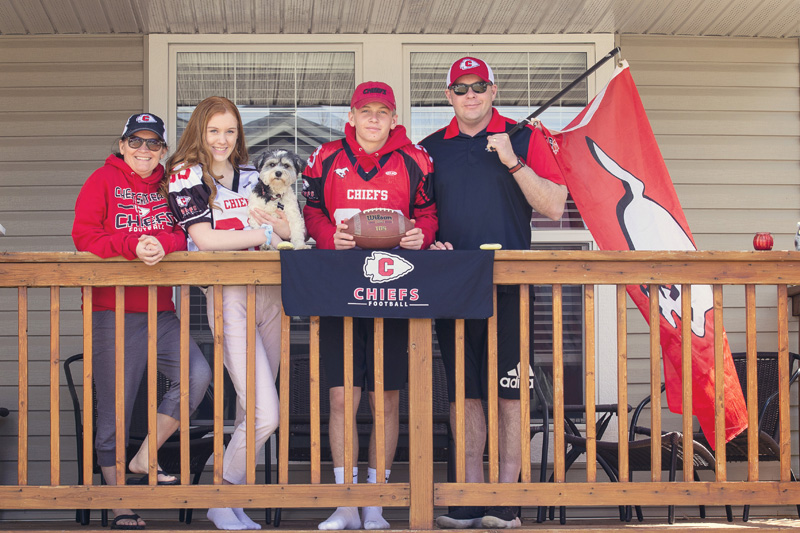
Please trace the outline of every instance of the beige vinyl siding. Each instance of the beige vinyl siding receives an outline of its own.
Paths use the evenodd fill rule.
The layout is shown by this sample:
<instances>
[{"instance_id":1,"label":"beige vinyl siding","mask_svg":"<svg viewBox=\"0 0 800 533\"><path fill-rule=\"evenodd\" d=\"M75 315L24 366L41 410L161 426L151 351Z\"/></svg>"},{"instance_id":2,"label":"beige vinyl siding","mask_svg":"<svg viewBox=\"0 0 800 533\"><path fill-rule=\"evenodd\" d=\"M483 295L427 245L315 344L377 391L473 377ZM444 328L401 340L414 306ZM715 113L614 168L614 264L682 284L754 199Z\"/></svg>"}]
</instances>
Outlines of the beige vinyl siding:
<instances>
[{"instance_id":1,"label":"beige vinyl siding","mask_svg":"<svg viewBox=\"0 0 800 533\"><path fill-rule=\"evenodd\" d=\"M797 39L683 38L622 35L620 39L623 57L629 61L633 75L698 246L703 249L752 250L752 236L755 231L771 231L775 237L777 249L790 249L795 228L800 216L800 121L800 56Z\"/></svg>"},{"instance_id":2,"label":"beige vinyl siding","mask_svg":"<svg viewBox=\"0 0 800 533\"><path fill-rule=\"evenodd\" d=\"M751 250L755 231L772 231L776 249L793 249L793 235L800 216L800 47L797 39L693 38L621 35L619 39L623 58L627 59L698 248L706 250ZM629 397L633 405L649 392L649 355L648 326L634 306L629 309ZM756 287L758 350L773 351L777 349L777 305L786 305L779 301L774 287ZM744 288L726 286L723 291L725 309L724 323L732 351L745 351L745 327ZM798 352L797 318L790 318L790 350ZM664 428L680 429L680 418L664 409ZM729 463L729 479L746 479L746 467ZM762 479L778 479L774 464L762 464ZM797 419L793 416L793 440L797 443ZM797 447L793 445L793 465L797 469ZM791 509L780 509L780 514L791 514ZM760 507L757 515L771 511Z\"/></svg>"},{"instance_id":3,"label":"beige vinyl siding","mask_svg":"<svg viewBox=\"0 0 800 533\"><path fill-rule=\"evenodd\" d=\"M0 251L65 251L74 249L70 235L75 199L81 186L90 173L100 166L112 149L128 116L143 109L143 36L28 36L24 37L0 37L0 163L3 169L0 179L0 220L8 234L0 239Z\"/></svg>"},{"instance_id":4,"label":"beige vinyl siding","mask_svg":"<svg viewBox=\"0 0 800 533\"><path fill-rule=\"evenodd\" d=\"M46 36L0 37L0 209L0 220L8 234L0 239L0 251L74 251L71 235L75 199L83 183L111 152L128 116L143 109L143 36ZM49 415L50 291L46 289L29 289L29 351L29 484L49 484ZM0 421L0 484L15 484L17 473L17 402L18 396L17 289L0 288L0 405L11 410L10 416ZM82 350L80 290L64 288L61 292L60 325L61 361ZM61 374L62 483L75 483L77 475L72 409L62 370ZM2 518L25 515L16 511L1 511ZM47 516L69 516L67 512L53 512Z\"/></svg>"}]
</instances>

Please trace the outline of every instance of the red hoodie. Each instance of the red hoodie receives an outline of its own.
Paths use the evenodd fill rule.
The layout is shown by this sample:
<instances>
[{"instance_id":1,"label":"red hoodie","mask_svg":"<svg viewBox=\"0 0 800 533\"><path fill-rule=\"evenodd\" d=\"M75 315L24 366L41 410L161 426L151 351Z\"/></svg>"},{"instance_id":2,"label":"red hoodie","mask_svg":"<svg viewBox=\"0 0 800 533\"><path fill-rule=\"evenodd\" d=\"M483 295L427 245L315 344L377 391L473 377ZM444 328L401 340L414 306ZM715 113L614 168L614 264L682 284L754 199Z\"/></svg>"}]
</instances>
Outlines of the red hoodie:
<instances>
[{"instance_id":1,"label":"red hoodie","mask_svg":"<svg viewBox=\"0 0 800 533\"><path fill-rule=\"evenodd\" d=\"M87 179L76 200L72 237L77 250L90 252L102 258L122 256L129 260L137 259L135 251L141 235L151 235L157 238L163 247L166 254L186 249L186 238L171 212L165 199L158 191L159 183L164 174L164 167L159 164L148 178L142 178L131 169L120 156L110 155L106 160L105 165L97 170ZM125 312L147 312L147 287L125 287ZM93 311L115 310L115 287L95 287L93 291ZM171 287L158 287L157 311L174 311Z\"/></svg>"}]
</instances>

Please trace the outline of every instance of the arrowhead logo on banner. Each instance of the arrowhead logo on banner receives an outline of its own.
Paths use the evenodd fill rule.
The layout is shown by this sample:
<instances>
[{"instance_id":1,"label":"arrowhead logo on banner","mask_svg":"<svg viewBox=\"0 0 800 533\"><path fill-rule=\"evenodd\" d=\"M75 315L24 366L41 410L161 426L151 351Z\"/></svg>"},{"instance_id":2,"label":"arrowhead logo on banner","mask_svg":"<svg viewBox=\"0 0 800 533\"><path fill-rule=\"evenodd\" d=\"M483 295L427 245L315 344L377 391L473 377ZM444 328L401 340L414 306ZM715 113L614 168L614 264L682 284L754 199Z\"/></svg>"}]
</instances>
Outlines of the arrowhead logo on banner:
<instances>
[{"instance_id":1,"label":"arrowhead logo on banner","mask_svg":"<svg viewBox=\"0 0 800 533\"><path fill-rule=\"evenodd\" d=\"M627 64L624 60L609 83L577 117L562 132L552 133L543 128L570 192L588 228L602 250L696 250L693 239ZM708 285L692 285L692 359L693 411L709 443L714 447L714 336L712 288ZM672 412L682 413L681 366L681 287L677 285L661 285L659 291L661 345L668 405ZM727 337L722 330L724 349L724 382L726 442L747 428L746 406L730 353ZM649 287L629 285L626 291L645 317L649 321Z\"/></svg>"},{"instance_id":2,"label":"arrowhead logo on banner","mask_svg":"<svg viewBox=\"0 0 800 533\"><path fill-rule=\"evenodd\" d=\"M365 276L373 283L383 283L399 279L414 270L414 265L405 259L397 255L384 252L372 252L370 256L365 259L363 270Z\"/></svg>"}]
</instances>

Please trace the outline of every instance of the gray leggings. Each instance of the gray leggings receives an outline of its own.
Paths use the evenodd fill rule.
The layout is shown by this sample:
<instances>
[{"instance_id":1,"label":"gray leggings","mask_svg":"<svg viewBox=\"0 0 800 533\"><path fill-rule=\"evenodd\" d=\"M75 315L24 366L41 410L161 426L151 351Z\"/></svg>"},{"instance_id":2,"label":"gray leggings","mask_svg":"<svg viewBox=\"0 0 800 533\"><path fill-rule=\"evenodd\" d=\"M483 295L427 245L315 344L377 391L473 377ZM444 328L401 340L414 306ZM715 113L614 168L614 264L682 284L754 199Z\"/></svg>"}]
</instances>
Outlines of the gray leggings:
<instances>
[{"instance_id":1,"label":"gray leggings","mask_svg":"<svg viewBox=\"0 0 800 533\"><path fill-rule=\"evenodd\" d=\"M99 466L114 466L115 456L115 316L115 311L96 311L92 313L93 357L93 369L97 398L96 449ZM176 419L180 419L179 402L180 392L179 343L180 323L173 311L164 311L157 314L157 369L170 379L172 385L158 406L158 412ZM125 413L125 441L127 446L133 405L146 369L147 359L147 313L125 313L125 367L124 371ZM194 341L190 339L189 356L189 409L192 413L201 401L211 380L212 373L206 360Z\"/></svg>"}]
</instances>

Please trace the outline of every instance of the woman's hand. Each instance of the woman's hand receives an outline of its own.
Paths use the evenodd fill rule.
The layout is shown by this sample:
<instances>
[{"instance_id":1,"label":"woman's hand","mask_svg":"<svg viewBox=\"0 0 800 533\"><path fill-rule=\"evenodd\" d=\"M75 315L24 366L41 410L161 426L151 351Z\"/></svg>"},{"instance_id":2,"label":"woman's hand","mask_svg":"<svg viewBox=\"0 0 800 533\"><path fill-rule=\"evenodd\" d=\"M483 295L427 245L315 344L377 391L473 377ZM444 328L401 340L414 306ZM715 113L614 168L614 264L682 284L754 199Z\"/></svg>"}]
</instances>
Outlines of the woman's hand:
<instances>
[{"instance_id":1,"label":"woman's hand","mask_svg":"<svg viewBox=\"0 0 800 533\"><path fill-rule=\"evenodd\" d=\"M154 265L164 258L166 254L160 242L155 237L148 235L142 235L139 239L136 249L136 254L138 258L147 265L150 266Z\"/></svg>"},{"instance_id":2,"label":"woman's hand","mask_svg":"<svg viewBox=\"0 0 800 533\"><path fill-rule=\"evenodd\" d=\"M282 240L289 240L291 237L291 232L287 218L283 210L279 209L273 214L269 214L265 211L259 208L253 208L250 212L251 218L255 219L259 225L264 224L270 224L273 228L274 233L279 236Z\"/></svg>"},{"instance_id":3,"label":"woman's hand","mask_svg":"<svg viewBox=\"0 0 800 533\"><path fill-rule=\"evenodd\" d=\"M355 244L353 235L344 232L343 230L347 228L346 224L341 223L337 225L337 231L333 234L335 249L338 250L348 250L354 248Z\"/></svg>"}]
</instances>

